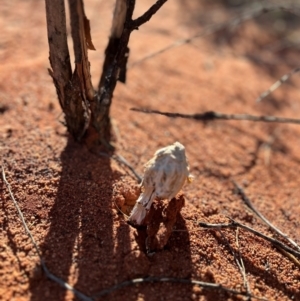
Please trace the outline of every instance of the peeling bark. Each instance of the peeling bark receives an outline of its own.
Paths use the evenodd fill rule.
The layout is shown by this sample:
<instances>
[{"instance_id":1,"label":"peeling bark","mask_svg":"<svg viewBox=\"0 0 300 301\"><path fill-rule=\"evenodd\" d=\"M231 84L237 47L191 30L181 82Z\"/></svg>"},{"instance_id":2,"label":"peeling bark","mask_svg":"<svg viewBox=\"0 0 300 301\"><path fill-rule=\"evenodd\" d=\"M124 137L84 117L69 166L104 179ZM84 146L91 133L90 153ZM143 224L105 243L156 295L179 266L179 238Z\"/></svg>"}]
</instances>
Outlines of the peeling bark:
<instances>
[{"instance_id":1,"label":"peeling bark","mask_svg":"<svg viewBox=\"0 0 300 301\"><path fill-rule=\"evenodd\" d=\"M112 24L111 35L105 53L105 58L102 75L99 83L97 92L93 89L90 73L90 65L88 59L88 49L95 50L91 37L89 21L85 15L83 0L69 0L72 35L75 58L75 69L73 73L71 68L69 52L67 41L65 11L64 0L45 0L46 6L48 37L50 52L50 63L52 68L49 72L53 79L57 92L60 104L65 115L68 130L76 140L80 140L88 129L89 136L97 132L97 141L103 142L109 140L110 126L109 111L115 87L118 80L125 83L126 79L126 68L129 52L128 44L132 31L136 29L145 22L149 21L152 16L167 0L159 0L146 12L142 16L135 20L132 19L135 4L135 0L116 0L115 10Z\"/></svg>"}]
</instances>

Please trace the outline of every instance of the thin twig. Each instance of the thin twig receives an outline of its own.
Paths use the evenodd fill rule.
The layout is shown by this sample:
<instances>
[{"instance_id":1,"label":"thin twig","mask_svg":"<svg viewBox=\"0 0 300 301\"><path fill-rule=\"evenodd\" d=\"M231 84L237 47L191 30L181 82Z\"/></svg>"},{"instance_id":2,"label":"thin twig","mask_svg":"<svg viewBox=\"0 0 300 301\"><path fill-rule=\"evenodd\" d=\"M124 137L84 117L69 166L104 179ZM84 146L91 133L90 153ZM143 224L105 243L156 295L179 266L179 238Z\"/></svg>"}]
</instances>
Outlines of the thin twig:
<instances>
[{"instance_id":1,"label":"thin twig","mask_svg":"<svg viewBox=\"0 0 300 301\"><path fill-rule=\"evenodd\" d=\"M108 154L103 152L100 152L99 155L111 158L118 162L119 163L124 165L128 168L129 168L132 173L133 173L135 177L139 184L140 182L141 184L142 178L135 170L126 159L122 156L117 154L111 155Z\"/></svg>"},{"instance_id":2,"label":"thin twig","mask_svg":"<svg viewBox=\"0 0 300 301\"><path fill-rule=\"evenodd\" d=\"M129 163L123 156L116 154L114 156L113 154L113 159L114 159L120 163L123 164L129 168L132 172L136 178L139 184L140 183L142 182L142 178Z\"/></svg>"},{"instance_id":3,"label":"thin twig","mask_svg":"<svg viewBox=\"0 0 300 301\"><path fill-rule=\"evenodd\" d=\"M205 228L212 229L233 228L239 227L248 231L254 234L259 237L260 237L269 242L274 246L280 250L282 249L288 252L297 257L300 257L300 252L297 251L291 248L285 244L256 230L250 227L236 221L230 218L231 222L227 224L214 224L206 223L202 222L198 223L199 226Z\"/></svg>"},{"instance_id":4,"label":"thin twig","mask_svg":"<svg viewBox=\"0 0 300 301\"><path fill-rule=\"evenodd\" d=\"M178 118L193 119L199 121L223 120L245 120L257 122L274 122L281 123L300 124L300 119L288 118L279 117L273 116L258 116L246 114L225 114L217 112L212 111L208 111L203 113L189 114L175 113L167 112L163 112L156 110L147 109L141 108L131 108L132 111L140 112L148 114L157 114L173 118Z\"/></svg>"},{"instance_id":5,"label":"thin twig","mask_svg":"<svg viewBox=\"0 0 300 301\"><path fill-rule=\"evenodd\" d=\"M187 284L194 285L207 289L212 289L221 290L229 293L235 295L240 295L245 296L244 292L237 291L233 289L227 288L220 284L200 281L189 279L174 278L164 277L149 277L147 278L139 278L123 282L112 287L108 289L106 289L100 292L93 295L93 298L99 298L111 293L122 288L132 285L138 285L136 284L151 282L149 283L161 282L182 283ZM267 299L262 297L258 297L253 295L251 297L258 300L263 300L265 301L269 299Z\"/></svg>"},{"instance_id":6,"label":"thin twig","mask_svg":"<svg viewBox=\"0 0 300 301\"><path fill-rule=\"evenodd\" d=\"M32 243L34 246L36 250L38 256L41 258L41 255L38 247L28 227L26 223L23 215L16 201L12 192L11 187L8 181L7 181L3 165L2 167L2 177L5 184L8 189L10 196L17 210L24 227L26 232L30 238Z\"/></svg>"},{"instance_id":7,"label":"thin twig","mask_svg":"<svg viewBox=\"0 0 300 301\"><path fill-rule=\"evenodd\" d=\"M293 263L294 261L294 264L300 268L300 262L295 256L284 250L279 248L283 254L289 258Z\"/></svg>"},{"instance_id":8,"label":"thin twig","mask_svg":"<svg viewBox=\"0 0 300 301\"><path fill-rule=\"evenodd\" d=\"M120 164L124 165L131 170L137 180L138 183L141 183L142 179L142 178L128 162L123 156L117 154L113 155L109 155L109 154L103 152L99 152L99 155L114 159L116 161ZM114 200L114 203L118 211L123 215L124 215L125 219L127 219L130 217L126 214L125 214L117 204Z\"/></svg>"},{"instance_id":9,"label":"thin twig","mask_svg":"<svg viewBox=\"0 0 300 301\"><path fill-rule=\"evenodd\" d=\"M37 244L27 225L25 221L24 216L12 192L11 187L9 183L6 178L6 177L3 165L2 168L2 177L5 184L9 192L10 197L13 202L16 209L27 234L29 237L35 249L40 261L41 266L47 277L57 283L64 288L70 291L75 295L81 300L88 301L92 301L93 299L89 297L77 290L67 283L65 282L60 278L51 273L48 269L41 255L41 253Z\"/></svg>"},{"instance_id":10,"label":"thin twig","mask_svg":"<svg viewBox=\"0 0 300 301\"><path fill-rule=\"evenodd\" d=\"M125 214L117 204L115 200L114 199L114 203L118 211L124 216L126 221L128 221L129 217L129 215Z\"/></svg>"},{"instance_id":11,"label":"thin twig","mask_svg":"<svg viewBox=\"0 0 300 301\"><path fill-rule=\"evenodd\" d=\"M250 301L251 301L251 291L249 283L247 277L244 262L241 255L239 241L238 234L239 236L239 228L236 228L236 242L238 253L238 265L240 269L241 273L243 277L244 282L244 286L246 290L247 294L247 300Z\"/></svg>"},{"instance_id":12,"label":"thin twig","mask_svg":"<svg viewBox=\"0 0 300 301\"><path fill-rule=\"evenodd\" d=\"M206 27L200 32L194 35L184 39L180 39L165 47L159 50L149 54L142 58L132 63L127 67L131 68L147 60L163 53L174 48L193 42L196 39L204 37L218 32L231 27L235 27L241 23L260 16L266 13L278 10L288 11L292 13L296 14L293 8L285 7L276 5L276 6L265 7L258 10L250 11L252 12L247 12L242 16L236 17L231 20L224 23L210 25Z\"/></svg>"},{"instance_id":13,"label":"thin twig","mask_svg":"<svg viewBox=\"0 0 300 301\"><path fill-rule=\"evenodd\" d=\"M249 286L246 275L244 264L240 253L238 241L238 229L240 228L236 228L236 243L238 250L238 256L231 246L230 243L224 234L220 229L218 231L221 235L226 243L233 256L236 263L243 278L243 282L245 289L247 293L247 300L251 301L251 294Z\"/></svg>"},{"instance_id":14,"label":"thin twig","mask_svg":"<svg viewBox=\"0 0 300 301\"><path fill-rule=\"evenodd\" d=\"M278 80L267 90L262 93L261 94L256 100L256 102L259 102L276 90L278 88L291 77L291 76L300 71L300 67L298 67L287 73L284 75Z\"/></svg>"},{"instance_id":15,"label":"thin twig","mask_svg":"<svg viewBox=\"0 0 300 301\"><path fill-rule=\"evenodd\" d=\"M285 239L290 243L296 248L300 251L300 247L295 241L290 238L284 233L276 227L266 218L255 208L250 200L247 196L242 187L238 185L234 180L233 183L235 186L238 192L238 193L243 201L259 218L270 228Z\"/></svg>"},{"instance_id":16,"label":"thin twig","mask_svg":"<svg viewBox=\"0 0 300 301\"><path fill-rule=\"evenodd\" d=\"M149 21L152 17L162 6L168 0L158 0L155 4L150 7L144 14L136 19L131 21L131 27L135 29L138 29L138 27L145 23Z\"/></svg>"}]
</instances>

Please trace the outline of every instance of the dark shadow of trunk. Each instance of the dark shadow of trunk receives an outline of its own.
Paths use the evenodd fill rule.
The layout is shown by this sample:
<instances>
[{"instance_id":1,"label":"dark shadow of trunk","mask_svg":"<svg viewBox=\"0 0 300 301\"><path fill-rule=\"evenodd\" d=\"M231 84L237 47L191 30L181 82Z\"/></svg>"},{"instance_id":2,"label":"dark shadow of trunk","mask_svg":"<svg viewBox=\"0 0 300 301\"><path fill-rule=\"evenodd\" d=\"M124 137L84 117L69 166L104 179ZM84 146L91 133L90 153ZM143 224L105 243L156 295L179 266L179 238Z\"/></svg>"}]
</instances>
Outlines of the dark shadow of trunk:
<instances>
[{"instance_id":1,"label":"dark shadow of trunk","mask_svg":"<svg viewBox=\"0 0 300 301\"><path fill-rule=\"evenodd\" d=\"M74 286L78 290L87 295L92 292L101 290L115 284L117 269L115 263L113 225L115 219L119 219L118 215L113 211L112 192L112 181L121 175L112 171L109 158L93 155L83 146L76 143L70 138L67 145L61 156L61 163L62 169L55 201L48 218L51 222L50 228L40 248L47 267L55 275ZM46 278L45 274L40 272L40 267L36 267L36 273L29 281L32 301L49 300L65 300L67 292L56 283ZM128 232L123 235L122 243L129 245Z\"/></svg>"}]
</instances>

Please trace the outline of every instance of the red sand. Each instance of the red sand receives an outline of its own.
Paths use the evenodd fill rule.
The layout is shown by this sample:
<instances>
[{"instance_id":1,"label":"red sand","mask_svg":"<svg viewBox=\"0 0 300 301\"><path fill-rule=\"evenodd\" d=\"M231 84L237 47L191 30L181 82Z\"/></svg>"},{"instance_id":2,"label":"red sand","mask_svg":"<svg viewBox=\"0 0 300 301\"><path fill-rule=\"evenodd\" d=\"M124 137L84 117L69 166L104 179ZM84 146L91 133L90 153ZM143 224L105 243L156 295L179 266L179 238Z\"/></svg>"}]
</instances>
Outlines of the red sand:
<instances>
[{"instance_id":1,"label":"red sand","mask_svg":"<svg viewBox=\"0 0 300 301\"><path fill-rule=\"evenodd\" d=\"M271 236L275 236L245 207L230 181L235 180L242 186L258 210L290 237L300 243L300 189L299 185L300 163L300 129L298 125L253 123L245 121L215 121L206 123L138 113L128 110L133 107L147 107L164 111L191 113L213 110L228 113L264 114L300 118L299 91L300 81L298 75L260 104L255 103L256 97L282 75L298 65L298 52L292 49L278 52L268 50L280 40L280 35L259 22L248 21L233 32L224 32L169 51L128 69L127 85L118 84L113 101L112 116L117 138L115 144L117 153L122 155L141 175L145 164L157 149L177 141L185 145L195 182L184 187L185 204L177 221L173 231L164 249L147 256L145 243L146 233L130 226L116 208L114 201L132 201L137 194L136 182L128 170L109 158L90 153L85 146L75 143L67 134L53 84L46 71L49 66L44 7L43 1L4 1L0 7L1 38L0 43L0 153L12 189L49 270L88 296L132 278L154 276L189 278L217 283L238 290L244 290L242 277L224 237L218 231L199 229L197 221L215 223L228 221L227 215ZM0 300L73 300L74 296L46 277L42 271L35 250L26 234L4 184L0 181L0 226ZM245 267L252 294L272 300L300 300L300 274L299 267L267 242L241 229L239 235L240 251ZM130 64L179 38L184 38L200 31L206 21L222 22L233 14L220 5L198 4L189 0L185 6L179 1L169 1L153 19L132 35ZM221 291L206 290L186 284L158 283L147 283L127 287L106 296L102 300L241 300ZM86 0L86 12L91 21L93 41L97 51L90 53L93 81L96 85L99 77L112 9L112 2ZM234 230L228 229L222 231L232 248L237 250ZM145 11L154 1L138 1L136 16Z\"/></svg>"}]
</instances>

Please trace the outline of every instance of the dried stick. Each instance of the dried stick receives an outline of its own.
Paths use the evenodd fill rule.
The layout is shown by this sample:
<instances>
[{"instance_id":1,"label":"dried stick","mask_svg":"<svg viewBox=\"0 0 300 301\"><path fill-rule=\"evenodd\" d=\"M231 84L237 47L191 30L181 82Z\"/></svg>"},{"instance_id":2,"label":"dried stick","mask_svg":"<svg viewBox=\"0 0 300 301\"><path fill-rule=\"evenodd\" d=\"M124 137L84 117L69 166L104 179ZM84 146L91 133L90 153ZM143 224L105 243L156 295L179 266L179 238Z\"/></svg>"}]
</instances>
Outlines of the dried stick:
<instances>
[{"instance_id":1,"label":"dried stick","mask_svg":"<svg viewBox=\"0 0 300 301\"><path fill-rule=\"evenodd\" d=\"M266 13L271 12L275 10L279 10L288 11L295 14L295 9L287 7L279 6L275 6L265 7L260 9L249 12L246 12L243 16L234 18L231 20L221 24L215 24L208 26L198 33L192 36L185 39L180 39L165 47L159 50L149 54L142 58L130 64L128 68L133 67L147 60L163 53L174 48L193 42L196 39L205 37L223 30L227 28L234 27L246 21L253 19L262 15Z\"/></svg>"},{"instance_id":2,"label":"dried stick","mask_svg":"<svg viewBox=\"0 0 300 301\"><path fill-rule=\"evenodd\" d=\"M45 0L46 11L47 29L49 44L49 56L50 62L52 69L51 74L54 80L58 82L62 87L66 86L71 79L72 75L72 71L71 67L69 51L67 43L67 31L66 26L65 5L63 0ZM64 109L66 105L66 100L62 94L59 99L62 109Z\"/></svg>"},{"instance_id":3,"label":"dried stick","mask_svg":"<svg viewBox=\"0 0 300 301\"><path fill-rule=\"evenodd\" d=\"M24 216L12 192L11 187L9 183L6 178L6 177L3 165L2 168L2 177L5 184L9 192L10 197L13 202L16 209L18 213L22 223L25 229L26 234L28 235L35 249L40 261L41 266L47 277L61 286L67 290L71 291L75 295L81 300L88 301L92 301L92 299L74 288L72 286L65 282L60 278L51 273L48 269L41 255L41 253L37 244L27 225L25 221Z\"/></svg>"},{"instance_id":4,"label":"dried stick","mask_svg":"<svg viewBox=\"0 0 300 301\"><path fill-rule=\"evenodd\" d=\"M282 249L281 248L281 252L286 256L292 261L293 261L295 265L297 265L300 269L300 261L293 255L286 251Z\"/></svg>"},{"instance_id":5,"label":"dried stick","mask_svg":"<svg viewBox=\"0 0 300 301\"><path fill-rule=\"evenodd\" d=\"M151 282L149 283L162 282L180 283L194 285L201 287L205 289L210 289L221 290L234 295L239 295L243 296L247 295L243 292L240 292L233 289L227 288L220 284L200 281L189 279L171 278L165 277L159 278L161 277L150 277L146 278L138 278L123 282L112 287L95 294L91 297L94 299L97 299L102 297L115 291L128 286L132 285L136 285L142 283ZM267 301L268 299L252 295L250 296L254 299Z\"/></svg>"},{"instance_id":6,"label":"dried stick","mask_svg":"<svg viewBox=\"0 0 300 301\"><path fill-rule=\"evenodd\" d=\"M173 118L181 118L192 119L200 121L223 120L245 120L257 122L274 122L281 123L300 124L300 119L288 118L279 117L273 116L258 116L246 114L225 114L217 112L212 111L208 111L203 113L189 114L174 113L168 112L163 112L156 110L147 109L141 108L131 108L132 111L140 112L148 114L157 114Z\"/></svg>"},{"instance_id":7,"label":"dried stick","mask_svg":"<svg viewBox=\"0 0 300 301\"><path fill-rule=\"evenodd\" d=\"M92 98L94 93L91 84L89 70L89 63L87 59L86 44L86 39L89 40L89 24L84 14L83 4L82 0L70 0L70 12L72 27L72 35L74 43L75 56L76 60L76 67L73 74L72 71L70 61L69 51L67 43L65 8L64 0L45 0L46 4L46 11L49 49L50 51L50 64L52 69L48 70L53 80L57 93L60 104L65 115L66 123L68 130L77 141L81 139L89 123L89 112L87 103L87 99Z\"/></svg>"},{"instance_id":8,"label":"dried stick","mask_svg":"<svg viewBox=\"0 0 300 301\"><path fill-rule=\"evenodd\" d=\"M285 244L256 230L250 227L236 221L230 218L231 222L226 224L213 224L201 222L198 223L199 226L204 228L211 229L233 228L235 228L239 227L246 230L254 234L259 237L260 237L269 242L274 246L280 250L284 249L283 250L297 257L300 257L300 252L297 251L291 248Z\"/></svg>"},{"instance_id":9,"label":"dried stick","mask_svg":"<svg viewBox=\"0 0 300 301\"><path fill-rule=\"evenodd\" d=\"M238 256L231 246L229 242L224 234L221 230L218 230L218 231L226 242L226 243L234 257L236 263L239 269L241 274L242 274L244 287L245 287L247 295L247 300L251 301L251 293L248 281L247 280L246 273L243 260L242 259L240 252L238 240L238 232L239 228L236 228L236 243L238 250Z\"/></svg>"},{"instance_id":10,"label":"dried stick","mask_svg":"<svg viewBox=\"0 0 300 301\"><path fill-rule=\"evenodd\" d=\"M90 28L90 24L85 14L83 0L69 0L70 15L71 21L71 30L73 42L75 58L75 69L74 73L78 73L80 80L81 88L81 92L85 94L83 98L87 103L87 99L91 102L94 98L95 93L94 89L92 85L90 71L90 64L88 60L88 49L92 50L96 50L93 44L91 39ZM88 106L88 104L85 105Z\"/></svg>"},{"instance_id":11,"label":"dried stick","mask_svg":"<svg viewBox=\"0 0 300 301\"><path fill-rule=\"evenodd\" d=\"M118 162L119 163L124 165L133 173L135 177L139 184L140 182L141 184L142 178L135 170L126 159L122 156L117 154L111 155L108 154L103 152L100 152L99 155L111 158Z\"/></svg>"},{"instance_id":12,"label":"dried stick","mask_svg":"<svg viewBox=\"0 0 300 301\"><path fill-rule=\"evenodd\" d=\"M238 193L245 204L262 220L267 226L285 239L293 245L299 251L300 251L300 247L295 241L290 238L284 233L276 227L267 219L255 208L250 200L247 196L244 191L237 183L233 181L233 183L238 192Z\"/></svg>"},{"instance_id":13,"label":"dried stick","mask_svg":"<svg viewBox=\"0 0 300 301\"><path fill-rule=\"evenodd\" d=\"M106 128L105 124L109 124L108 115L109 109L116 84L118 80L125 83L126 79L126 66L129 54L129 50L128 45L131 33L141 25L149 20L166 1L167 0L159 0L147 11L140 17L132 21L132 17L135 5L135 0L117 0L112 29L108 45L105 51L105 60L103 66L103 71L98 86L98 96L91 104L92 115L93 123L98 132L102 132L102 128Z\"/></svg>"},{"instance_id":14,"label":"dried stick","mask_svg":"<svg viewBox=\"0 0 300 301\"><path fill-rule=\"evenodd\" d=\"M244 286L246 290L247 294L247 300L251 301L251 291L249 283L247 277L244 262L241 255L240 250L239 240L238 236L239 232L239 228L237 228L236 231L236 243L238 251L238 257L239 255L238 263L239 263L238 265L240 269L241 273L243 277L244 282Z\"/></svg>"},{"instance_id":15,"label":"dried stick","mask_svg":"<svg viewBox=\"0 0 300 301\"><path fill-rule=\"evenodd\" d=\"M142 182L142 178L129 163L123 156L116 154L111 157L120 163L123 164L130 169L136 178L139 184L140 183Z\"/></svg>"},{"instance_id":16,"label":"dried stick","mask_svg":"<svg viewBox=\"0 0 300 301\"><path fill-rule=\"evenodd\" d=\"M256 100L256 102L259 102L276 90L278 88L291 77L291 76L300 71L300 67L298 67L287 73L284 75L278 80L267 90L262 93L261 94Z\"/></svg>"},{"instance_id":17,"label":"dried stick","mask_svg":"<svg viewBox=\"0 0 300 301\"><path fill-rule=\"evenodd\" d=\"M145 23L149 21L152 17L162 6L168 0L158 0L155 4L150 7L144 14L136 19L131 21L131 24L130 24L133 29L138 29L138 27Z\"/></svg>"}]
</instances>

